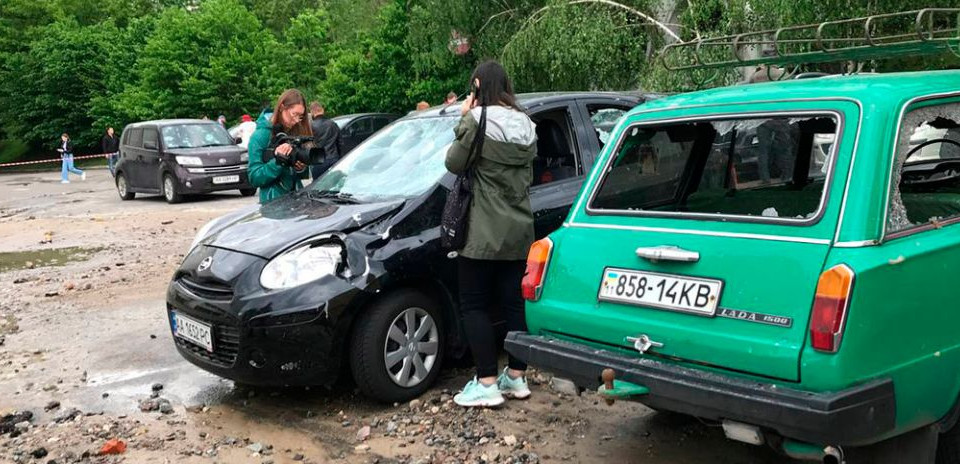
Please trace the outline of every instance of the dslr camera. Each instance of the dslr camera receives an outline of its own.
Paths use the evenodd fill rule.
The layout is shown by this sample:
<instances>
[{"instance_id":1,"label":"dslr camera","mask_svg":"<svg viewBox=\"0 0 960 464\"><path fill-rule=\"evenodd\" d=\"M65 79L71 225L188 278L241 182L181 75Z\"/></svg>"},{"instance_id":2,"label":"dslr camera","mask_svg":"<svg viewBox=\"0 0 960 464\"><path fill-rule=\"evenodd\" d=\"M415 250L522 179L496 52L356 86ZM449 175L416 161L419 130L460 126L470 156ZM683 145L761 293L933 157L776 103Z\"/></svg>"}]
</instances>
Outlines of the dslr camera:
<instances>
[{"instance_id":1,"label":"dslr camera","mask_svg":"<svg viewBox=\"0 0 960 464\"><path fill-rule=\"evenodd\" d=\"M271 159L275 159L280 166L293 167L298 161L308 166L312 164L311 159L311 149L304 146L304 145L314 141L314 137L304 136L292 136L281 132L275 136L272 144L263 151L263 163L269 162ZM275 153L275 148L285 143L289 144L294 148L286 157Z\"/></svg>"}]
</instances>

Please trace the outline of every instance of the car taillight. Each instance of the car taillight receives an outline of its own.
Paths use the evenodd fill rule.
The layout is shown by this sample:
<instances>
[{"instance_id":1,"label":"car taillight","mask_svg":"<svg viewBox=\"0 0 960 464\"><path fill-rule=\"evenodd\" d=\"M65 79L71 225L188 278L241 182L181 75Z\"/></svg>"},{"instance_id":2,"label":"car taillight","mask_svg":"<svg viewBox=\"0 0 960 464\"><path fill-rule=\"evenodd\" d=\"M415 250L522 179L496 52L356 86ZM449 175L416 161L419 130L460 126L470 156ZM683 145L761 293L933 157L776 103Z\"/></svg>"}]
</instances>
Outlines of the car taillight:
<instances>
[{"instance_id":1,"label":"car taillight","mask_svg":"<svg viewBox=\"0 0 960 464\"><path fill-rule=\"evenodd\" d=\"M530 301L535 301L539 300L541 291L553 245L552 241L548 238L544 238L533 243L529 251L526 266L525 274L522 283L522 290L523 298Z\"/></svg>"},{"instance_id":2,"label":"car taillight","mask_svg":"<svg viewBox=\"0 0 960 464\"><path fill-rule=\"evenodd\" d=\"M823 272L819 279L813 306L810 328L810 335L812 346L816 350L833 353L838 351L844 328L855 275L852 269L845 265L837 265Z\"/></svg>"}]
</instances>

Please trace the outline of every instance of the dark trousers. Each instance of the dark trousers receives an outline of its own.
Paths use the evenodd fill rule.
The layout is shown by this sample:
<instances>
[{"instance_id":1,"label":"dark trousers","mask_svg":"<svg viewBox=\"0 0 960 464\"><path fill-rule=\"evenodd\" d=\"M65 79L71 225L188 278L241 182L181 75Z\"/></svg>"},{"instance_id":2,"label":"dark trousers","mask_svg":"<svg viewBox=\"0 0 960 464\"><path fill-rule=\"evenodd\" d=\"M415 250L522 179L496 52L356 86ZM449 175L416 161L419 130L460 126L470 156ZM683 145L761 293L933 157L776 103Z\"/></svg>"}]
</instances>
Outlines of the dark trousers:
<instances>
[{"instance_id":1,"label":"dark trousers","mask_svg":"<svg viewBox=\"0 0 960 464\"><path fill-rule=\"evenodd\" d=\"M477 260L461 257L458 260L460 308L467 340L476 365L478 378L497 376L498 370L497 359L500 343L497 333L494 328L491 313L496 307L500 308L506 320L508 331L526 331L524 304L521 291L521 284L525 270L525 261ZM527 365L510 355L508 366L512 369L525 370Z\"/></svg>"}]
</instances>

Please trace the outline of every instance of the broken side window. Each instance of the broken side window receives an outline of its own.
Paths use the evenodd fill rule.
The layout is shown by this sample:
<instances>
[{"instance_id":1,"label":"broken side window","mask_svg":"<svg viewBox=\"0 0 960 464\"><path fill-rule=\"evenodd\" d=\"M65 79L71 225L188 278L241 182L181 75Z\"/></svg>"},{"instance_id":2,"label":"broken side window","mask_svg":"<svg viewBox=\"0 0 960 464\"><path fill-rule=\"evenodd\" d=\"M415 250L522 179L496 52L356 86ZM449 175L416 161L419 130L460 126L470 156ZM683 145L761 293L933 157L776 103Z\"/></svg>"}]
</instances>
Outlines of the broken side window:
<instances>
[{"instance_id":1,"label":"broken side window","mask_svg":"<svg viewBox=\"0 0 960 464\"><path fill-rule=\"evenodd\" d=\"M960 103L928 105L909 111L902 121L894 166L894 174L888 210L887 231L895 232L960 217Z\"/></svg>"},{"instance_id":2,"label":"broken side window","mask_svg":"<svg viewBox=\"0 0 960 464\"><path fill-rule=\"evenodd\" d=\"M817 216L821 204L838 125L835 114L798 117L785 116L705 121L630 128L627 136L619 147L591 205L592 209L710 214L806 220Z\"/></svg>"}]
</instances>

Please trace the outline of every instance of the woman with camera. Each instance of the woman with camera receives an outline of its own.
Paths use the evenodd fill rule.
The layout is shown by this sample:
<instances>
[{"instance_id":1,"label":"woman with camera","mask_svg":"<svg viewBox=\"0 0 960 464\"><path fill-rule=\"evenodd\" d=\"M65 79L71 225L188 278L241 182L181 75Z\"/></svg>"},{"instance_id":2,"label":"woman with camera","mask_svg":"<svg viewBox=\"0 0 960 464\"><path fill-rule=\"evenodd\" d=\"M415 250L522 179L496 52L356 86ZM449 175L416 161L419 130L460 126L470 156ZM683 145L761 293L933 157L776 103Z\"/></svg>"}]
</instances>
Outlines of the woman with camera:
<instances>
[{"instance_id":1,"label":"woman with camera","mask_svg":"<svg viewBox=\"0 0 960 464\"><path fill-rule=\"evenodd\" d=\"M256 129L250 138L248 145L249 162L248 177L250 185L260 189L260 203L263 204L291 192L302 189L301 174L306 171L307 165L298 159L299 146L289 141L289 137L311 137L312 133L309 122L305 117L306 103L304 96L299 90L289 89L280 96L272 113L264 112L258 119Z\"/></svg>"}]
</instances>

